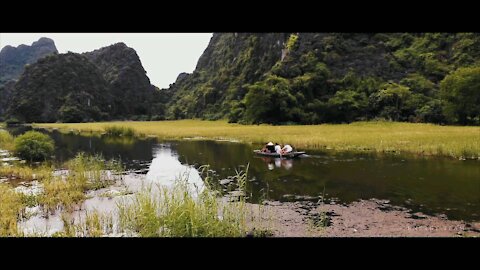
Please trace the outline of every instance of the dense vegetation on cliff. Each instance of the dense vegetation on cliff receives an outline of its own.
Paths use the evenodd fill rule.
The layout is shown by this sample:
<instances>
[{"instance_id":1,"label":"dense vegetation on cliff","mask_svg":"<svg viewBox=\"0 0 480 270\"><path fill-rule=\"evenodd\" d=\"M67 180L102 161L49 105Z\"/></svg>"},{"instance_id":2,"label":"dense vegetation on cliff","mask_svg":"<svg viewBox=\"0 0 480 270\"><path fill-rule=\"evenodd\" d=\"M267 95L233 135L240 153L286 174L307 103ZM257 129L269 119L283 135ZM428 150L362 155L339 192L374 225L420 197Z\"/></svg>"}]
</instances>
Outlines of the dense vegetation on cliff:
<instances>
[{"instance_id":1,"label":"dense vegetation on cliff","mask_svg":"<svg viewBox=\"0 0 480 270\"><path fill-rule=\"evenodd\" d=\"M172 87L173 96L168 105L167 118L171 119L192 118L196 117L210 119L228 118L231 122L254 123L296 123L311 124L329 122L333 123L380 118L401 121L464 124L478 124L480 120L480 107L475 105L480 103L480 33L390 33L386 34L334 33L278 33L270 34L222 33L215 34L193 73L180 77Z\"/></svg>"},{"instance_id":2,"label":"dense vegetation on cliff","mask_svg":"<svg viewBox=\"0 0 480 270\"><path fill-rule=\"evenodd\" d=\"M151 113L150 105L156 89L150 82L137 54L134 49L128 47L123 43L119 43L106 47L84 54L98 69L107 83L107 92L111 95L113 99L111 103L113 105L112 114L119 119L123 117L129 117L135 115L147 115Z\"/></svg>"},{"instance_id":3,"label":"dense vegetation on cliff","mask_svg":"<svg viewBox=\"0 0 480 270\"><path fill-rule=\"evenodd\" d=\"M7 114L28 122L53 122L58 121L67 122L96 121L106 119L111 109L108 104L112 98L108 92L106 82L93 64L84 56L72 53L48 56L40 60L35 64L28 66L14 87L10 104Z\"/></svg>"}]
</instances>

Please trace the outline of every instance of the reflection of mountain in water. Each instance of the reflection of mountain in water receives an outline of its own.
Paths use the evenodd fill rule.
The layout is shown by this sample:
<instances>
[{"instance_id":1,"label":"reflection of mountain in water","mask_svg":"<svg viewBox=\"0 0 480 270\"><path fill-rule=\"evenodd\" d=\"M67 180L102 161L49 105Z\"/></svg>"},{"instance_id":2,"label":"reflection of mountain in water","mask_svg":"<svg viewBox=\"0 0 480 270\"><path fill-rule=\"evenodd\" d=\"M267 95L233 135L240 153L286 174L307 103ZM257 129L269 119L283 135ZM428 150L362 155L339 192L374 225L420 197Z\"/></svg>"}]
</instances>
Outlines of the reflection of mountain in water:
<instances>
[{"instance_id":1,"label":"reflection of mountain in water","mask_svg":"<svg viewBox=\"0 0 480 270\"><path fill-rule=\"evenodd\" d=\"M198 191L203 190L204 186L203 181L198 172L195 168L181 164L177 156L170 148L164 147L157 147L153 149L154 157L149 168L149 170L146 176L147 181L155 184L159 184L163 186L172 187L176 179L186 179L193 189L198 188Z\"/></svg>"}]
</instances>

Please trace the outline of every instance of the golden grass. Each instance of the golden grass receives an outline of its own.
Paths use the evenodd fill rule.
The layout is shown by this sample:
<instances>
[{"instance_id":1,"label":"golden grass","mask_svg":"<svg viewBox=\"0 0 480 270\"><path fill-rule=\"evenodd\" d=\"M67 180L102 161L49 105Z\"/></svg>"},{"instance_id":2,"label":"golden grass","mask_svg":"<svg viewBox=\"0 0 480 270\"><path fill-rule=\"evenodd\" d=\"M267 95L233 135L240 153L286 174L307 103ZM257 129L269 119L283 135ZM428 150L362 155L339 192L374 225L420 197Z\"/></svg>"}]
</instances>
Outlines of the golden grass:
<instances>
[{"instance_id":1,"label":"golden grass","mask_svg":"<svg viewBox=\"0 0 480 270\"><path fill-rule=\"evenodd\" d=\"M44 191L39 197L38 202L48 211L54 211L59 207L64 207L68 210L72 210L76 206L82 203L86 198L85 192L92 189L100 189L108 186L114 183L119 176L114 174L123 170L120 164L113 160L105 162L101 156L88 156L83 153L78 153L74 159L68 161L64 165L68 170L68 175L48 178L43 181ZM105 173L109 169L113 174Z\"/></svg>"},{"instance_id":2,"label":"golden grass","mask_svg":"<svg viewBox=\"0 0 480 270\"><path fill-rule=\"evenodd\" d=\"M177 121L137 122L81 123L67 124L36 124L35 127L56 128L64 132L75 130L82 132L104 132L104 127L110 125L121 126L134 129L137 134L151 135L164 139L177 139L199 137L210 139L221 139L238 140L249 143L264 143L270 141L281 143L288 143L300 149L330 149L344 151L408 152L424 155L434 155L471 158L480 158L480 127L448 126L442 126L431 124L390 122L358 122L347 124L299 125L280 126L260 125L250 125L230 124L224 121L177 120Z\"/></svg>"},{"instance_id":3,"label":"golden grass","mask_svg":"<svg viewBox=\"0 0 480 270\"><path fill-rule=\"evenodd\" d=\"M0 149L12 151L14 147L14 139L12 135L11 134L4 130L0 130Z\"/></svg>"},{"instance_id":4,"label":"golden grass","mask_svg":"<svg viewBox=\"0 0 480 270\"><path fill-rule=\"evenodd\" d=\"M63 213L61 217L64 225L63 231L57 233L53 236L60 237L100 237L108 234L112 232L114 227L113 220L113 216L109 213L100 213L96 210L90 212L86 212L84 217L75 224L73 217L69 214Z\"/></svg>"},{"instance_id":5,"label":"golden grass","mask_svg":"<svg viewBox=\"0 0 480 270\"><path fill-rule=\"evenodd\" d=\"M21 195L12 190L10 187L4 184L0 184L0 237L9 236L17 236L22 234L18 231L17 222L20 217L25 206L22 202Z\"/></svg>"},{"instance_id":6,"label":"golden grass","mask_svg":"<svg viewBox=\"0 0 480 270\"><path fill-rule=\"evenodd\" d=\"M39 166L34 168L27 165L16 165L12 166L0 166L0 177L4 177L13 180L31 181L36 180L42 181L42 180L50 178L52 173L53 168L46 165Z\"/></svg>"},{"instance_id":7,"label":"golden grass","mask_svg":"<svg viewBox=\"0 0 480 270\"><path fill-rule=\"evenodd\" d=\"M63 206L67 208L67 210L73 210L74 206L75 206L81 203L86 199L86 195L84 193L84 188L83 183L79 183L75 177L73 180L69 179L67 181L57 178L52 178L44 181L43 184L44 191L39 196L38 202L45 210L54 212L58 206Z\"/></svg>"}]
</instances>

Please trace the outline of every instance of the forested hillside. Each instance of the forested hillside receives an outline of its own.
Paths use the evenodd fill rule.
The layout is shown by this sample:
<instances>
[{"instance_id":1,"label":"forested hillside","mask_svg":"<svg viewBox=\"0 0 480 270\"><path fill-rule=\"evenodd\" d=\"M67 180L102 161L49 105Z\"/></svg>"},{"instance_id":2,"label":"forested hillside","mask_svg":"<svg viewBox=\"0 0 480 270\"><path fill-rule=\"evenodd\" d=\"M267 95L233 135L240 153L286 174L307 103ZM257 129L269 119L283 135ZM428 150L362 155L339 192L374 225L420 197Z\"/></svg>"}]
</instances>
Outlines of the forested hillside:
<instances>
[{"instance_id":1,"label":"forested hillside","mask_svg":"<svg viewBox=\"0 0 480 270\"><path fill-rule=\"evenodd\" d=\"M345 33L275 33L271 34L221 33L213 36L208 47L199 60L195 71L191 74L180 76L170 89L173 93L166 116L170 119L197 118L213 119L226 118L233 122L252 123L298 123L309 124L329 122L333 123L380 118L398 121L469 124L479 124L480 105L480 33L379 33L375 34Z\"/></svg>"}]
</instances>

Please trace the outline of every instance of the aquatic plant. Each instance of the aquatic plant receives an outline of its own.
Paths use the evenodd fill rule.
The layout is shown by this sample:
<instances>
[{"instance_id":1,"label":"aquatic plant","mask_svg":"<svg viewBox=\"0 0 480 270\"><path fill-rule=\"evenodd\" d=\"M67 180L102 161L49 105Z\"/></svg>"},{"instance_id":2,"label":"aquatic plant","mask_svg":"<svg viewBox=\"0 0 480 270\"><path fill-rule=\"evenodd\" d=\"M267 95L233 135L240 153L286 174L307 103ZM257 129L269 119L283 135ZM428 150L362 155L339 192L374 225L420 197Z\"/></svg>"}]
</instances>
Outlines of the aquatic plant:
<instances>
[{"instance_id":1,"label":"aquatic plant","mask_svg":"<svg viewBox=\"0 0 480 270\"><path fill-rule=\"evenodd\" d=\"M40 166L32 167L28 165L20 164L14 164L10 166L0 166L0 177L8 178L8 179L12 180L31 181L36 180L41 181L50 177L51 177L53 168L51 166L44 164Z\"/></svg>"},{"instance_id":2,"label":"aquatic plant","mask_svg":"<svg viewBox=\"0 0 480 270\"><path fill-rule=\"evenodd\" d=\"M67 173L47 179L43 182L44 187L44 191L39 198L39 203L47 210L53 211L58 207L63 207L71 209L85 200L86 198L85 192L89 190L94 190L103 188L111 185L121 177L120 173L124 170L120 162L115 160L105 161L102 156L90 156L83 153L78 153L75 158L65 163L64 166L67 170Z\"/></svg>"},{"instance_id":3,"label":"aquatic plant","mask_svg":"<svg viewBox=\"0 0 480 270\"><path fill-rule=\"evenodd\" d=\"M104 131L107 135L112 136L119 136L132 137L136 135L136 133L134 129L130 127L122 126L105 126L104 129Z\"/></svg>"},{"instance_id":4,"label":"aquatic plant","mask_svg":"<svg viewBox=\"0 0 480 270\"><path fill-rule=\"evenodd\" d=\"M100 237L113 232L113 222L112 215L106 214L102 214L95 210L93 211L86 211L85 216L80 218L76 223L75 220L70 214L62 213L61 217L63 224L63 231L59 232L54 235L56 237Z\"/></svg>"},{"instance_id":5,"label":"aquatic plant","mask_svg":"<svg viewBox=\"0 0 480 270\"><path fill-rule=\"evenodd\" d=\"M96 210L86 212L85 216L76 220L69 214L62 214L63 230L53 236L68 237L93 237L106 236L114 233L118 235L148 237L232 237L247 236L245 200L242 196L235 203L228 203L218 197L218 193L208 188L200 190L198 189L192 190L187 178L181 178L176 181L173 187L157 186L149 186L131 198L127 198L117 203L117 212L101 213ZM258 229L251 232L252 236L264 237L272 235L271 231L264 229ZM238 171L236 177L240 181L239 186L244 188L247 171Z\"/></svg>"},{"instance_id":6,"label":"aquatic plant","mask_svg":"<svg viewBox=\"0 0 480 270\"><path fill-rule=\"evenodd\" d=\"M18 229L17 224L18 221L21 217L24 207L25 207L19 194L15 192L8 186L4 184L0 184L0 237L9 236L17 236L21 234Z\"/></svg>"},{"instance_id":7,"label":"aquatic plant","mask_svg":"<svg viewBox=\"0 0 480 270\"><path fill-rule=\"evenodd\" d=\"M245 197L241 195L235 203L226 202L218 198L217 193L208 186L200 192L191 190L186 179L177 179L172 188L157 186L155 191L152 186L139 193L131 200L125 200L118 204L119 214L119 227L121 231L137 234L143 237L236 237L245 236L247 231L246 222ZM245 176L237 175L238 179L246 179L246 172Z\"/></svg>"},{"instance_id":8,"label":"aquatic plant","mask_svg":"<svg viewBox=\"0 0 480 270\"><path fill-rule=\"evenodd\" d=\"M80 183L83 183L84 190L91 190L89 189L97 190L108 186L114 183L117 179L120 172L124 171L124 168L120 161L112 159L107 161L100 155L88 155L82 152L80 152L72 159L65 163L65 168L69 170L68 177Z\"/></svg>"}]
</instances>

